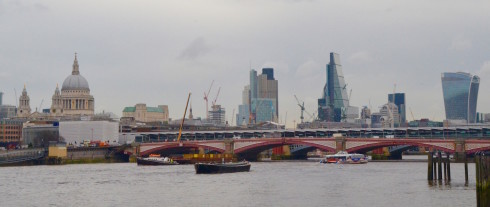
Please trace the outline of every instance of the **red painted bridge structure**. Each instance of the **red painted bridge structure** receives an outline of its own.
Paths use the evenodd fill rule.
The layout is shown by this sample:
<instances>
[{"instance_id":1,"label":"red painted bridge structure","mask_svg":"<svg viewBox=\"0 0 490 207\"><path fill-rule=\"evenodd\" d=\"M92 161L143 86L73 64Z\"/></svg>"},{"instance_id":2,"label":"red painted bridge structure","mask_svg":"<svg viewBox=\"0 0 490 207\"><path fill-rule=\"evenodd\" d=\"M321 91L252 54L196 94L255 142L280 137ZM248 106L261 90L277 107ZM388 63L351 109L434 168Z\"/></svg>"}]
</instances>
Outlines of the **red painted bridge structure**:
<instances>
[{"instance_id":1,"label":"red painted bridge structure","mask_svg":"<svg viewBox=\"0 0 490 207\"><path fill-rule=\"evenodd\" d=\"M169 154L181 152L192 149L204 149L209 152L224 153L231 153L241 157L252 159L265 150L284 145L300 145L307 146L325 151L334 152L343 151L364 153L381 147L400 146L410 146L427 147L433 150L441 151L452 154L454 153L463 154L472 154L478 151L485 151L490 150L490 139L473 139L469 138L463 139L452 139L416 138L350 138L346 137L326 138L314 138L282 137L280 138L259 138L237 139L203 140L195 141L191 140L158 142L142 143L138 146L137 153L141 156L146 156L152 153Z\"/></svg>"}]
</instances>

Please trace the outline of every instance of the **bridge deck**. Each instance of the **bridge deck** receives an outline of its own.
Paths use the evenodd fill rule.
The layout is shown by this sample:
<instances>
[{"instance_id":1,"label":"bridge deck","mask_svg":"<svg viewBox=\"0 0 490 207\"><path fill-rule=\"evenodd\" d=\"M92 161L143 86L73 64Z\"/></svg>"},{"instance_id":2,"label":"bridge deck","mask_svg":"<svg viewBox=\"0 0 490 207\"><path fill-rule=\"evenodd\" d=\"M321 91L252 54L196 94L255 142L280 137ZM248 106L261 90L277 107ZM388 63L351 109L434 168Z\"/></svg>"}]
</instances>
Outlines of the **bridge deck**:
<instances>
[{"instance_id":1,"label":"bridge deck","mask_svg":"<svg viewBox=\"0 0 490 207\"><path fill-rule=\"evenodd\" d=\"M395 129L343 129L335 130L331 129L299 130L295 131L279 130L262 130L254 131L250 130L242 131L205 131L183 132L181 139L186 140L217 140L233 138L247 139L252 138L266 138L275 137L298 138L324 138L333 137L334 134L341 134L345 137L356 138L409 138L432 139L452 139L456 138L465 139L473 139L477 138L486 139L490 139L490 130L486 128L415 128L399 128ZM135 142L148 142L175 141L179 132L139 132L137 133L123 133L122 136L129 135L135 137Z\"/></svg>"}]
</instances>

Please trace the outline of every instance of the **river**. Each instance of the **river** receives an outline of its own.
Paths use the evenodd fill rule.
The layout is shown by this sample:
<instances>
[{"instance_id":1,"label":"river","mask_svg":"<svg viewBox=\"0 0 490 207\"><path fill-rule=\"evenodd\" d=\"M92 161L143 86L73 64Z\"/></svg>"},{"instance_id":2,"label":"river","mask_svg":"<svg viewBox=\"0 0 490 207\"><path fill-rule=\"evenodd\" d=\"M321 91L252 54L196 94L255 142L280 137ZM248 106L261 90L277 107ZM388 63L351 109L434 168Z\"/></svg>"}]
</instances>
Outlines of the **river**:
<instances>
[{"instance_id":1,"label":"river","mask_svg":"<svg viewBox=\"0 0 490 207\"><path fill-rule=\"evenodd\" d=\"M474 164L469 164L469 185L465 187L464 176L464 165L459 163L451 163L452 180L450 185L429 185L427 181L427 164L423 162L371 162L365 165L351 165L321 164L314 162L254 162L250 172L209 175L196 174L192 165L168 166L138 166L134 163L106 164L90 164L51 166L0 167L0 206L354 206L373 206L382 207L405 206L476 206L476 201Z\"/></svg>"}]
</instances>

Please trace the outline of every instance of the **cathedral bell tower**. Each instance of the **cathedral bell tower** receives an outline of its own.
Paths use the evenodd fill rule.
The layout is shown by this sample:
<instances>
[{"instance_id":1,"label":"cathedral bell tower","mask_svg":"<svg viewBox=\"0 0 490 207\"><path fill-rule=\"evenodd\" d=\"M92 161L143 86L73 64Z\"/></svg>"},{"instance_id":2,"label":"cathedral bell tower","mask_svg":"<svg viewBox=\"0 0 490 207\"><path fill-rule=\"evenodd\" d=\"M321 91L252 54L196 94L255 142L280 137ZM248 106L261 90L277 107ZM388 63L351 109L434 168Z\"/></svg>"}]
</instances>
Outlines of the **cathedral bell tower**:
<instances>
[{"instance_id":1,"label":"cathedral bell tower","mask_svg":"<svg viewBox=\"0 0 490 207\"><path fill-rule=\"evenodd\" d=\"M17 117L29 117L31 113L30 103L30 99L28 95L27 94L26 87L24 84L24 90L23 88L22 94L19 99L19 105Z\"/></svg>"},{"instance_id":2,"label":"cathedral bell tower","mask_svg":"<svg viewBox=\"0 0 490 207\"><path fill-rule=\"evenodd\" d=\"M62 98L58 85L57 85L53 96L52 97L52 103L50 111L51 116L58 117L63 115L63 109Z\"/></svg>"}]
</instances>

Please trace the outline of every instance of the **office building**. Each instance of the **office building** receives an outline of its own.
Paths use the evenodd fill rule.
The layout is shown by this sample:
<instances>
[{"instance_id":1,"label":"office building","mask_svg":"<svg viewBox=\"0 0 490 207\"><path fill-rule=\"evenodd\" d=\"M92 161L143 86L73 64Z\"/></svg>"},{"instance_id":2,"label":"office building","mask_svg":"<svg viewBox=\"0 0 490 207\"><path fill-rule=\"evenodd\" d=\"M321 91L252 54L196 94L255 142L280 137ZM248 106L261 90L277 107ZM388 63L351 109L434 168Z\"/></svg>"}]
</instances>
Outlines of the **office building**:
<instances>
[{"instance_id":1,"label":"office building","mask_svg":"<svg viewBox=\"0 0 490 207\"><path fill-rule=\"evenodd\" d=\"M236 114L236 125L239 126L246 126L249 122L249 115L250 117L249 109L249 105L247 104L241 104L243 105L239 105L238 110L238 114Z\"/></svg>"},{"instance_id":2,"label":"office building","mask_svg":"<svg viewBox=\"0 0 490 207\"><path fill-rule=\"evenodd\" d=\"M67 121L65 122L59 122L59 133L66 143L71 144L79 144L84 142L82 141L93 141L116 142L119 137L119 122L103 121Z\"/></svg>"},{"instance_id":3,"label":"office building","mask_svg":"<svg viewBox=\"0 0 490 207\"><path fill-rule=\"evenodd\" d=\"M18 120L9 120L3 119L5 120L0 120L0 143L19 143L22 139L22 134L23 122Z\"/></svg>"},{"instance_id":4,"label":"office building","mask_svg":"<svg viewBox=\"0 0 490 207\"><path fill-rule=\"evenodd\" d=\"M123 117L121 118L128 118L133 120L137 122L161 122L161 123L170 121L169 120L169 115L168 106L166 105L160 105L157 107L150 107L143 103L139 103L141 104L136 104L135 106L129 107L125 107L123 111Z\"/></svg>"},{"instance_id":5,"label":"office building","mask_svg":"<svg viewBox=\"0 0 490 207\"><path fill-rule=\"evenodd\" d=\"M399 111L397 106L393 103L387 103L381 107L379 114L383 117L384 121L383 123L383 127L388 128L395 127L399 127L400 125L400 116L398 112Z\"/></svg>"},{"instance_id":6,"label":"office building","mask_svg":"<svg viewBox=\"0 0 490 207\"><path fill-rule=\"evenodd\" d=\"M45 147L51 141L63 141L63 137L60 137L59 131L59 127L58 122L27 122L23 124L22 133L22 141L23 145L27 145L31 146L35 148L40 147Z\"/></svg>"},{"instance_id":7,"label":"office building","mask_svg":"<svg viewBox=\"0 0 490 207\"><path fill-rule=\"evenodd\" d=\"M214 124L218 126L223 126L226 124L225 115L225 108L221 107L221 105L214 105L211 107L211 111L209 111L209 121L213 124Z\"/></svg>"},{"instance_id":8,"label":"office building","mask_svg":"<svg viewBox=\"0 0 490 207\"><path fill-rule=\"evenodd\" d=\"M276 116L276 112L274 106L274 99L261 98L257 98L252 100L252 111L254 111L255 117L255 123L260 123L270 121L274 121Z\"/></svg>"},{"instance_id":9,"label":"office building","mask_svg":"<svg viewBox=\"0 0 490 207\"><path fill-rule=\"evenodd\" d=\"M16 117L17 109L15 106L9 105L0 105L0 120L3 119L12 118Z\"/></svg>"},{"instance_id":10,"label":"office building","mask_svg":"<svg viewBox=\"0 0 490 207\"><path fill-rule=\"evenodd\" d=\"M346 84L345 82L339 55L335 53L330 53L330 61L326 68L326 83L323 89L322 97L318 101L318 117L320 121L335 122L347 121L348 118L350 122L354 120L354 119L359 117L359 109L355 107L349 105L349 98L347 94Z\"/></svg>"},{"instance_id":11,"label":"office building","mask_svg":"<svg viewBox=\"0 0 490 207\"><path fill-rule=\"evenodd\" d=\"M242 94L242 105L249 105L249 123L253 124L258 123L269 121L276 122L279 114L278 109L278 80L275 80L273 68L263 68L262 73L263 74L257 75L257 71L252 69L250 72L250 79L249 92L247 92L247 86ZM246 117L242 113L239 118ZM248 99L246 94L249 94Z\"/></svg>"},{"instance_id":12,"label":"office building","mask_svg":"<svg viewBox=\"0 0 490 207\"><path fill-rule=\"evenodd\" d=\"M246 105L250 104L250 85L246 85L248 86L245 86L243 91L242 92L242 105Z\"/></svg>"},{"instance_id":13,"label":"office building","mask_svg":"<svg viewBox=\"0 0 490 207\"><path fill-rule=\"evenodd\" d=\"M250 120L250 104L251 94L250 85L246 85L248 86L245 86L243 91L242 92L242 105L241 103L238 107L238 112L236 115L236 126L245 126L249 124Z\"/></svg>"},{"instance_id":14,"label":"office building","mask_svg":"<svg viewBox=\"0 0 490 207\"><path fill-rule=\"evenodd\" d=\"M394 94L388 94L388 102L390 103L394 103L398 108L398 114L399 112L400 118L399 123L403 124L406 123L406 106L405 97L405 93L396 93Z\"/></svg>"},{"instance_id":15,"label":"office building","mask_svg":"<svg viewBox=\"0 0 490 207\"><path fill-rule=\"evenodd\" d=\"M458 72L454 73L450 72L446 72L441 75L444 103L446 119L449 122L453 122L476 123L476 115L478 94L480 79L478 76L469 74L470 73Z\"/></svg>"}]
</instances>

